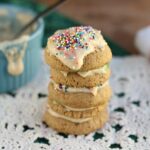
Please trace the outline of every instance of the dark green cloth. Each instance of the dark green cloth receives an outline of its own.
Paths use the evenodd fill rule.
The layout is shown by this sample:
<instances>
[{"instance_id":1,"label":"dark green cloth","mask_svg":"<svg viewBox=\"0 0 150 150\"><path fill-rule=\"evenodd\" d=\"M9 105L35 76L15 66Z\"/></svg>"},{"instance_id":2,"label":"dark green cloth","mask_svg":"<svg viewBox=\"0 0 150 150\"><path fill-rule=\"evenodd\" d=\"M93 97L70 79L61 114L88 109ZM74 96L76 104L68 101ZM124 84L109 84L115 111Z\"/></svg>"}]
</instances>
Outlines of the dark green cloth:
<instances>
[{"instance_id":1,"label":"dark green cloth","mask_svg":"<svg viewBox=\"0 0 150 150\"><path fill-rule=\"evenodd\" d=\"M43 42L43 46L45 47L47 40L47 38L57 30L60 29L67 28L73 26L83 25L83 24L78 22L63 15L56 11L52 11L48 16L44 18L45 26ZM42 11L45 7L45 6L40 4L35 1L37 0L1 0L1 3L5 3L14 4L29 8L37 12L38 12ZM105 34L105 38L112 50L113 55L118 56L124 56L129 55L129 53L114 42L107 36Z\"/></svg>"}]
</instances>

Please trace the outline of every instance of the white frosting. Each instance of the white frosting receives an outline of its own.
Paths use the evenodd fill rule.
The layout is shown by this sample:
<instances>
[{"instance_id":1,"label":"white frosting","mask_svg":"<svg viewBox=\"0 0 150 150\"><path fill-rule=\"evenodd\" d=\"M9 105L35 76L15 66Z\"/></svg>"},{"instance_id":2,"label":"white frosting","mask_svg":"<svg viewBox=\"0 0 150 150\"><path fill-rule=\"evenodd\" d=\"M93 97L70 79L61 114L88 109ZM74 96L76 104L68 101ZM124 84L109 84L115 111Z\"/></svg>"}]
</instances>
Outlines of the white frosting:
<instances>
[{"instance_id":1,"label":"white frosting","mask_svg":"<svg viewBox=\"0 0 150 150\"><path fill-rule=\"evenodd\" d=\"M64 91L62 92L76 93L80 92L85 93L90 93L94 95L94 96L98 94L96 93L102 88L107 85L108 85L108 81L107 81L102 85L97 86L90 88L83 87L81 88L69 87L65 85L60 85L55 82L51 79L52 84L53 83L55 90Z\"/></svg>"},{"instance_id":2,"label":"white frosting","mask_svg":"<svg viewBox=\"0 0 150 150\"><path fill-rule=\"evenodd\" d=\"M86 108L75 108L69 107L65 105L62 105L67 109L65 110L72 111L85 111L89 110L94 109L94 107Z\"/></svg>"},{"instance_id":3,"label":"white frosting","mask_svg":"<svg viewBox=\"0 0 150 150\"><path fill-rule=\"evenodd\" d=\"M46 50L52 55L56 56L61 62L73 70L79 70L83 64L84 57L98 49L98 48L101 49L107 44L103 38L100 31L96 30L91 27L73 27L66 30L58 30L53 36L48 39L47 48ZM77 46L76 45L80 42L73 42L69 39L73 39L73 38L76 34L78 30L82 32L83 33L82 37L77 39L77 40L79 39L82 45L81 47ZM69 43L72 43L68 46L72 47L70 49L63 46L62 50L58 49L59 45L64 43L63 39L65 38L68 38ZM94 39L91 38L91 34L92 36L94 33ZM60 38L58 37L62 35L63 35L63 38L58 39ZM89 30L87 31L84 29L88 28ZM66 35L67 33L67 37Z\"/></svg>"},{"instance_id":4,"label":"white frosting","mask_svg":"<svg viewBox=\"0 0 150 150\"><path fill-rule=\"evenodd\" d=\"M0 18L2 18L2 20L0 20L0 32L1 30L0 37L0 52L2 52L7 60L7 70L9 74L13 76L17 76L22 74L24 70L24 63L23 61L25 53L29 39L30 34L35 31L35 27L37 27L37 22L36 24L32 26L19 37L16 40L14 37L17 32L33 18L33 14L32 16L31 13L26 13L23 11L12 11L4 7L0 9ZM11 16L11 20L10 18ZM13 25L13 29L12 27ZM13 14L10 14L11 13Z\"/></svg>"},{"instance_id":5,"label":"white frosting","mask_svg":"<svg viewBox=\"0 0 150 150\"><path fill-rule=\"evenodd\" d=\"M0 51L2 51L6 58L8 63L7 68L9 74L15 76L17 76L23 73L24 69L24 67L23 60L27 44L27 43L29 36L22 36L22 37L16 40L12 41L7 41L0 43ZM17 49L17 47L13 47L13 45L20 45L18 44L22 43L22 47L21 49ZM7 48L10 44L10 48L11 46L12 48L8 50Z\"/></svg>"},{"instance_id":6,"label":"white frosting","mask_svg":"<svg viewBox=\"0 0 150 150\"><path fill-rule=\"evenodd\" d=\"M77 119L65 116L56 112L53 110L52 109L50 106L47 106L47 109L48 113L49 113L53 116L59 118L67 120L74 123L83 123L88 121L92 119L93 118L87 118Z\"/></svg>"},{"instance_id":7,"label":"white frosting","mask_svg":"<svg viewBox=\"0 0 150 150\"><path fill-rule=\"evenodd\" d=\"M64 108L65 106L66 111L78 111L76 112L81 111L85 111L90 110L95 108L96 107L84 108L74 108L61 104ZM58 102L54 101L53 102L54 104L58 104Z\"/></svg>"},{"instance_id":8,"label":"white frosting","mask_svg":"<svg viewBox=\"0 0 150 150\"><path fill-rule=\"evenodd\" d=\"M106 73L108 69L108 65L104 65L103 67L97 69L91 70L84 72L79 72L81 71L77 72L76 73L84 78L88 76L92 76L96 74L102 74ZM59 71L66 77L67 77L68 73L68 72L63 71Z\"/></svg>"}]
</instances>

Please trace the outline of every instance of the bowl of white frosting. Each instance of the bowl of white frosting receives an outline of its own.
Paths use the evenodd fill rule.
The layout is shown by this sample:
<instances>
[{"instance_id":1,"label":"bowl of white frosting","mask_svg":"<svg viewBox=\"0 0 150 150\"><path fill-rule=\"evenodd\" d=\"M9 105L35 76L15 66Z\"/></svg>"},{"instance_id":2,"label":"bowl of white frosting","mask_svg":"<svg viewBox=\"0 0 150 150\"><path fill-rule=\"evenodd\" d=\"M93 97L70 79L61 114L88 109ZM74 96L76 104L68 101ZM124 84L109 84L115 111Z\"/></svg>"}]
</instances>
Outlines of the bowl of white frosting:
<instances>
[{"instance_id":1,"label":"bowl of white frosting","mask_svg":"<svg viewBox=\"0 0 150 150\"><path fill-rule=\"evenodd\" d=\"M9 5L5 5L1 4L0 7L0 93L5 92L10 92L17 89L33 79L34 77L37 73L41 63L41 45L42 41L44 24L42 19L41 19L19 37L16 39L13 38L16 33L34 17L35 13L28 9L19 7L20 6Z\"/></svg>"}]
</instances>

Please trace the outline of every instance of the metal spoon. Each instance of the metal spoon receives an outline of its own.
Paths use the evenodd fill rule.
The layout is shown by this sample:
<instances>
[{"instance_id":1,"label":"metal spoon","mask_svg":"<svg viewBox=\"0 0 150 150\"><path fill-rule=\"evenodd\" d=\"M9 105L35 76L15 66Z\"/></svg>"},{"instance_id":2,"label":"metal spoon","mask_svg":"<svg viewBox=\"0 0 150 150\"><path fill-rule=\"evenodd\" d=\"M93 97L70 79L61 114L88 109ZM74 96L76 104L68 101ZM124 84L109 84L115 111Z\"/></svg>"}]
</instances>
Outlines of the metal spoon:
<instances>
[{"instance_id":1,"label":"metal spoon","mask_svg":"<svg viewBox=\"0 0 150 150\"><path fill-rule=\"evenodd\" d=\"M38 14L27 24L20 29L22 30L18 30L20 31L16 33L13 38L14 39L18 38L18 37L30 27L36 22L37 22L39 18L43 17L49 14L50 10L51 11L58 6L64 2L66 0L57 0L57 1L49 6L44 10Z\"/></svg>"}]
</instances>

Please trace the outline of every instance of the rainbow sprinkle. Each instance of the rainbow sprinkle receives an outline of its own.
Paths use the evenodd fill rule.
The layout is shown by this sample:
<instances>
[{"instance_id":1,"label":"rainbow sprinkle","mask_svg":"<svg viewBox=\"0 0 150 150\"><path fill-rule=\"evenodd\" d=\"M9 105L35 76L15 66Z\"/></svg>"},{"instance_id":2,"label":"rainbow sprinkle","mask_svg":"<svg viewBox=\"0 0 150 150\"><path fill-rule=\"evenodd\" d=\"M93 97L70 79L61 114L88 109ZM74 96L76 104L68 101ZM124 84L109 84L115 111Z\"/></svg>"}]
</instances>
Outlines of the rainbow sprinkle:
<instances>
[{"instance_id":1,"label":"rainbow sprinkle","mask_svg":"<svg viewBox=\"0 0 150 150\"><path fill-rule=\"evenodd\" d=\"M77 60L76 53L75 51L81 49L88 50L89 44L88 45L87 40L84 35L87 34L89 40L94 40L95 38L95 33L94 29L90 26L82 26L80 27L73 27L68 29L70 30L65 30L62 32L57 32L51 37L54 42L55 42L56 46L56 47L59 52L59 55L63 55L67 58L75 60ZM58 53L56 54L57 56L58 54Z\"/></svg>"}]
</instances>

